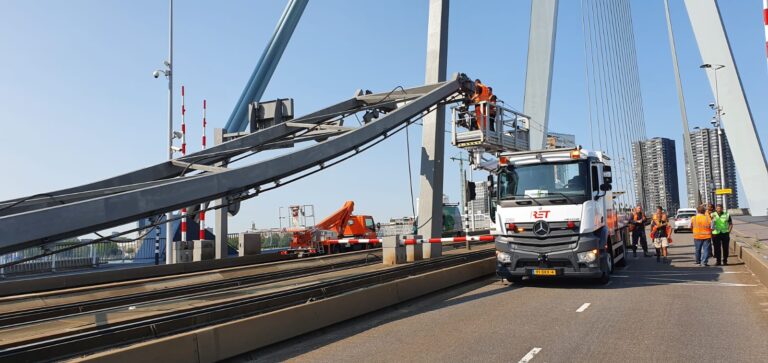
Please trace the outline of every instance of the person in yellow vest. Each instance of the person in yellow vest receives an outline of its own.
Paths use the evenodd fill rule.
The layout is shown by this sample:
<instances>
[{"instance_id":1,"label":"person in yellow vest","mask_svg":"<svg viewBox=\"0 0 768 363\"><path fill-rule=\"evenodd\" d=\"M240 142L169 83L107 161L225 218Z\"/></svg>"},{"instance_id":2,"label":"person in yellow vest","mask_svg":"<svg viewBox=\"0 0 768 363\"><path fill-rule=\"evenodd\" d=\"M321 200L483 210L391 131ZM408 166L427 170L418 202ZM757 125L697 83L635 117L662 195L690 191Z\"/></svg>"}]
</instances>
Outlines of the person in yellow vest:
<instances>
[{"instance_id":1,"label":"person in yellow vest","mask_svg":"<svg viewBox=\"0 0 768 363\"><path fill-rule=\"evenodd\" d=\"M640 241L643 251L645 257L651 257L648 253L648 248L647 241L645 233L645 223L647 218L643 211L641 206L638 205L632 215L630 222L630 228L632 231L632 245L633 253L634 257L637 257L637 245Z\"/></svg>"},{"instance_id":2,"label":"person in yellow vest","mask_svg":"<svg viewBox=\"0 0 768 363\"><path fill-rule=\"evenodd\" d=\"M671 229L668 221L668 217L661 206L657 206L657 210L652 217L651 230L651 235L653 244L656 251L657 262L661 262L662 258L666 263L667 250L669 243Z\"/></svg>"},{"instance_id":3,"label":"person in yellow vest","mask_svg":"<svg viewBox=\"0 0 768 363\"><path fill-rule=\"evenodd\" d=\"M712 220L705 206L702 205L697 208L697 215L692 218L691 222L694 240L695 256L696 264L703 266L708 266L709 250L711 242L712 232Z\"/></svg>"},{"instance_id":4,"label":"person in yellow vest","mask_svg":"<svg viewBox=\"0 0 768 363\"><path fill-rule=\"evenodd\" d=\"M718 204L715 211L711 214L713 222L712 239L714 247L714 253L717 266L723 265L727 265L727 261L729 254L730 233L732 230L733 226L731 217L727 211L724 211L722 204Z\"/></svg>"}]
</instances>

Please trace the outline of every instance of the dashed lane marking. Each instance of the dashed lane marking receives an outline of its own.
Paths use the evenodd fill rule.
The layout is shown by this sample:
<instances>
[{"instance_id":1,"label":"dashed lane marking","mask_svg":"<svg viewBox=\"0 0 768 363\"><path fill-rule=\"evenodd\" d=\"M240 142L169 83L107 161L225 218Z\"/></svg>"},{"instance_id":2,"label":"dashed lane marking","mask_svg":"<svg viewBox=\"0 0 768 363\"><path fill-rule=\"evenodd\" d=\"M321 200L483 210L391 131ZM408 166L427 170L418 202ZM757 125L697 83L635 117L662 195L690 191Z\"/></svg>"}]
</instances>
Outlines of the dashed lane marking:
<instances>
[{"instance_id":1,"label":"dashed lane marking","mask_svg":"<svg viewBox=\"0 0 768 363\"><path fill-rule=\"evenodd\" d=\"M591 304L592 303L585 303L579 307L576 311L578 313L585 311Z\"/></svg>"},{"instance_id":2,"label":"dashed lane marking","mask_svg":"<svg viewBox=\"0 0 768 363\"><path fill-rule=\"evenodd\" d=\"M540 352L542 348L535 347L525 355L518 363L526 363L531 361L534 357L534 356Z\"/></svg>"}]
</instances>

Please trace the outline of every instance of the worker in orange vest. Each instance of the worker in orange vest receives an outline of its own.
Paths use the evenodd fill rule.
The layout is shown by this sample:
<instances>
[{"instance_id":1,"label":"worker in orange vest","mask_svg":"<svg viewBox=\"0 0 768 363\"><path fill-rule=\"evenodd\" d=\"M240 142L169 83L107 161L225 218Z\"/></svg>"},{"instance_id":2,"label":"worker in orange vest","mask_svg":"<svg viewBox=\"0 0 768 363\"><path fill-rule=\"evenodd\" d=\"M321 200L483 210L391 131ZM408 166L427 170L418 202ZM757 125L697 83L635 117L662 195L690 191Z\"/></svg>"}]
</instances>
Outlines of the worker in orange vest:
<instances>
[{"instance_id":1,"label":"worker in orange vest","mask_svg":"<svg viewBox=\"0 0 768 363\"><path fill-rule=\"evenodd\" d=\"M707 215L707 209L703 204L697 208L697 215L692 218L691 222L694 240L695 256L696 264L703 266L708 266L709 251L711 243L712 231L712 219L708 213Z\"/></svg>"},{"instance_id":2,"label":"worker in orange vest","mask_svg":"<svg viewBox=\"0 0 768 363\"><path fill-rule=\"evenodd\" d=\"M657 209L652 218L651 229L651 236L654 247L656 251L657 262L661 262L662 258L666 263L667 249L671 239L671 228L668 222L668 215L663 211L663 207L658 206Z\"/></svg>"},{"instance_id":3,"label":"worker in orange vest","mask_svg":"<svg viewBox=\"0 0 768 363\"><path fill-rule=\"evenodd\" d=\"M486 112L482 103L490 100L491 95L489 87L484 85L479 79L475 79L475 85L474 94L472 100L475 105L476 126L478 129L485 130L486 125L487 121L486 116Z\"/></svg>"},{"instance_id":4,"label":"worker in orange vest","mask_svg":"<svg viewBox=\"0 0 768 363\"><path fill-rule=\"evenodd\" d=\"M650 257L648 251L647 240L645 234L645 223L647 218L643 211L641 206L638 205L632 215L632 218L630 222L630 228L632 231L632 245L633 253L634 257L637 257L637 246L639 240L645 257Z\"/></svg>"},{"instance_id":5,"label":"worker in orange vest","mask_svg":"<svg viewBox=\"0 0 768 363\"><path fill-rule=\"evenodd\" d=\"M492 88L490 86L489 88L491 95L489 101L489 122L490 130L492 131L496 131L496 123L497 107L496 102L497 104L497 96L493 94Z\"/></svg>"}]
</instances>

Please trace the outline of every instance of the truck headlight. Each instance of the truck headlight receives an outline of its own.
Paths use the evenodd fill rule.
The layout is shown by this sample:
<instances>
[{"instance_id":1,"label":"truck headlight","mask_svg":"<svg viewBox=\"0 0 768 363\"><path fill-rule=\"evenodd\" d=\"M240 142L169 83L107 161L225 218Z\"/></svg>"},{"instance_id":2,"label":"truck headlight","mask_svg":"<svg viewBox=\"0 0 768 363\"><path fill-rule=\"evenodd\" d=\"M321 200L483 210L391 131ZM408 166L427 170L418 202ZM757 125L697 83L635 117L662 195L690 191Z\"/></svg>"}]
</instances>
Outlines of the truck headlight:
<instances>
[{"instance_id":1,"label":"truck headlight","mask_svg":"<svg viewBox=\"0 0 768 363\"><path fill-rule=\"evenodd\" d=\"M512 256L506 252L496 251L497 256L497 260L501 263L511 263L511 260Z\"/></svg>"},{"instance_id":2,"label":"truck headlight","mask_svg":"<svg viewBox=\"0 0 768 363\"><path fill-rule=\"evenodd\" d=\"M578 262L589 263L596 261L596 260L598 256L598 250L596 249L592 249L594 250L583 252L577 253Z\"/></svg>"}]
</instances>

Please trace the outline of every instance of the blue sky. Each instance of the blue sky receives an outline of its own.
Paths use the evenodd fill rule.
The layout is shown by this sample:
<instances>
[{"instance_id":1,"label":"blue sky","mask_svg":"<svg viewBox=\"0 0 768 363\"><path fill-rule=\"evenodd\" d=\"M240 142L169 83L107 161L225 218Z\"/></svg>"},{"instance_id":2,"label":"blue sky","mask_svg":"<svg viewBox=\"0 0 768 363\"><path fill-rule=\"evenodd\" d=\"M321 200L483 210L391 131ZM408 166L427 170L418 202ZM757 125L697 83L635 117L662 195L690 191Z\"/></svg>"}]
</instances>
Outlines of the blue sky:
<instances>
[{"instance_id":1,"label":"blue sky","mask_svg":"<svg viewBox=\"0 0 768 363\"><path fill-rule=\"evenodd\" d=\"M4 172L0 182L0 200L54 190L112 176L166 159L166 84L150 75L167 56L167 2L154 0L124 1L73 0L69 1L0 1L0 144ZM412 86L424 83L427 1L312 0L309 4L263 98L293 97L300 115L350 97L358 87L385 92L399 85ZM175 82L177 96L181 84L186 85L190 151L199 149L202 98L208 99L209 138L213 127L222 127L272 32L286 1L175 1ZM278 207L294 204L314 204L318 220L341 206L345 200L355 200L357 213L370 214L381 221L411 214L404 133L340 165L247 202L231 223L232 231L243 230L253 222L259 227L277 226ZM451 6L448 73L460 71L484 80L506 102L522 109L530 1L487 1L480 16L476 1L453 0ZM685 205L685 196L680 119L665 24L662 0L631 0L647 133L677 140L681 201ZM549 129L577 135L577 142L589 146L579 0L561 0ZM761 1L721 1L721 10L761 140L766 141L768 109L768 90ZM671 0L679 57L691 126L709 126L711 95L682 0ZM445 189L453 202L459 199L458 164L446 160ZM421 130L415 125L410 132L415 191L418 195L418 160ZM478 23L492 51L477 50ZM448 145L445 157L458 156L458 150Z\"/></svg>"}]
</instances>

